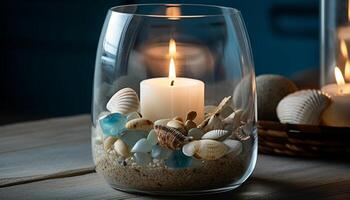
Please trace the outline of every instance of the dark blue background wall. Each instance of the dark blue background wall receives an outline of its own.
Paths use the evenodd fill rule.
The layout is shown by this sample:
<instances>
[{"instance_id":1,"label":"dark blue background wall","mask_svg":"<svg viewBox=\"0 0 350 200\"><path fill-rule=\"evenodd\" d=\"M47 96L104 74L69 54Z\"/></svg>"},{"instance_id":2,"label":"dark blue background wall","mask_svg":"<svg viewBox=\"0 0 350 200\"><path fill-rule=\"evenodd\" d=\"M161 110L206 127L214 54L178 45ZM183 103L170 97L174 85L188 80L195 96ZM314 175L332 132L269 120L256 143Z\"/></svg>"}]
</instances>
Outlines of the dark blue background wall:
<instances>
[{"instance_id":1,"label":"dark blue background wall","mask_svg":"<svg viewBox=\"0 0 350 200\"><path fill-rule=\"evenodd\" d=\"M156 1L115 1L107 0L103 1L95 0L1 0L0 37L1 44L0 65L0 87L1 91L0 104L0 124L49 117L86 113L90 111L93 71L96 49L101 28L108 8L115 5L134 3L156 3ZM319 23L318 10L318 0L305 1L301 0L234 0L228 1L222 0L210 1L189 0L185 1L167 1L167 3L196 3L213 4L234 7L241 10L249 33L252 46L257 74L268 73L276 73L292 77L304 70L318 68L319 56L318 27Z\"/></svg>"}]
</instances>

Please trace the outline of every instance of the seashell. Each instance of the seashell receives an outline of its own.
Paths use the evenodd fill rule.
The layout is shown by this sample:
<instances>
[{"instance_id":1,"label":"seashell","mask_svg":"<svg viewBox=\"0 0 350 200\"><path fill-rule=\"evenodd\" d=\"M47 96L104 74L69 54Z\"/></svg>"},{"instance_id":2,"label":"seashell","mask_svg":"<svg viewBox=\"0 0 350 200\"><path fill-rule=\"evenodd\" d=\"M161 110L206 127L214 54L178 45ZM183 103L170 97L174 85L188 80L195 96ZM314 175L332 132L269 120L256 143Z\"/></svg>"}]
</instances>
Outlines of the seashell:
<instances>
[{"instance_id":1,"label":"seashell","mask_svg":"<svg viewBox=\"0 0 350 200\"><path fill-rule=\"evenodd\" d=\"M224 125L218 115L213 115L209 120L208 122L202 129L206 132L216 129L223 129Z\"/></svg>"},{"instance_id":2,"label":"seashell","mask_svg":"<svg viewBox=\"0 0 350 200\"><path fill-rule=\"evenodd\" d=\"M150 154L148 153L136 152L138 153L134 153L134 156L136 163L142 166L145 166L152 162L152 158Z\"/></svg>"},{"instance_id":3,"label":"seashell","mask_svg":"<svg viewBox=\"0 0 350 200\"><path fill-rule=\"evenodd\" d=\"M244 127L247 125L243 125L241 126L233 132L234 134L234 138L239 140L240 141L244 141L250 139L250 136L248 131L245 131L245 129L248 129Z\"/></svg>"},{"instance_id":4,"label":"seashell","mask_svg":"<svg viewBox=\"0 0 350 200\"><path fill-rule=\"evenodd\" d=\"M172 120L168 122L167 125L169 127L174 128L180 131L184 134L186 134L187 133L185 129L185 127L183 123L183 122L176 120Z\"/></svg>"},{"instance_id":5,"label":"seashell","mask_svg":"<svg viewBox=\"0 0 350 200\"><path fill-rule=\"evenodd\" d=\"M190 111L187 115L186 117L186 121L190 120L191 121L192 121L196 118L197 114L195 111Z\"/></svg>"},{"instance_id":6,"label":"seashell","mask_svg":"<svg viewBox=\"0 0 350 200\"><path fill-rule=\"evenodd\" d=\"M172 152L170 156L165 162L165 163L167 167L177 169L186 168L191 165L192 161L192 158L185 155L184 154L181 150L176 150Z\"/></svg>"},{"instance_id":7,"label":"seashell","mask_svg":"<svg viewBox=\"0 0 350 200\"><path fill-rule=\"evenodd\" d=\"M318 125L320 122L320 118L321 114L325 108L329 105L331 101L328 95L318 90L302 90L291 94L283 98L279 103L277 107L277 115L281 123L300 124Z\"/></svg>"},{"instance_id":8,"label":"seashell","mask_svg":"<svg viewBox=\"0 0 350 200\"><path fill-rule=\"evenodd\" d=\"M123 142L127 144L131 150L136 143L136 142L143 138L146 138L147 134L147 132L135 130L124 130L121 135L120 138Z\"/></svg>"},{"instance_id":9,"label":"seashell","mask_svg":"<svg viewBox=\"0 0 350 200\"><path fill-rule=\"evenodd\" d=\"M186 143L192 140L192 137L188 137L184 136L181 132L176 129L164 126L157 125L154 127L158 138L158 142L161 146L166 147L173 150L177 149L181 147Z\"/></svg>"},{"instance_id":10,"label":"seashell","mask_svg":"<svg viewBox=\"0 0 350 200\"><path fill-rule=\"evenodd\" d=\"M224 123L225 127L226 125L231 126L232 130L236 130L241 124L241 117L243 113L243 110L239 109L240 110L237 110L232 113L228 116L222 121Z\"/></svg>"},{"instance_id":11,"label":"seashell","mask_svg":"<svg viewBox=\"0 0 350 200\"><path fill-rule=\"evenodd\" d=\"M137 118L139 119L134 119L130 121L127 122L125 126L128 129L138 130L147 131L147 132L151 130L153 127L153 122L149 120L141 118Z\"/></svg>"},{"instance_id":12,"label":"seashell","mask_svg":"<svg viewBox=\"0 0 350 200\"><path fill-rule=\"evenodd\" d=\"M103 142L104 149L107 151L109 151L113 145L114 143L118 138L114 137L107 137Z\"/></svg>"},{"instance_id":13,"label":"seashell","mask_svg":"<svg viewBox=\"0 0 350 200\"><path fill-rule=\"evenodd\" d=\"M125 143L120 139L119 139L115 141L114 145L114 149L117 154L122 156L126 158L131 156L130 151L130 149L126 143Z\"/></svg>"},{"instance_id":14,"label":"seashell","mask_svg":"<svg viewBox=\"0 0 350 200\"><path fill-rule=\"evenodd\" d=\"M141 152L146 153L151 152L152 148L152 144L145 138L143 138L141 139L135 143L135 144L131 150L132 153Z\"/></svg>"},{"instance_id":15,"label":"seashell","mask_svg":"<svg viewBox=\"0 0 350 200\"><path fill-rule=\"evenodd\" d=\"M123 129L125 128L125 123L127 122L127 118L123 115L119 113L112 113L100 119L99 122L101 128L104 134L108 136L118 136Z\"/></svg>"},{"instance_id":16,"label":"seashell","mask_svg":"<svg viewBox=\"0 0 350 200\"><path fill-rule=\"evenodd\" d=\"M171 120L176 120L182 122L183 122L183 118L182 118L178 116L175 117Z\"/></svg>"},{"instance_id":17,"label":"seashell","mask_svg":"<svg viewBox=\"0 0 350 200\"><path fill-rule=\"evenodd\" d=\"M227 154L228 151L229 153L229 147L223 143L218 141L206 139L204 140L195 141L188 144L194 143L193 144L193 146L187 146L183 148L183 152L189 153L193 153L190 151L194 151L194 156L199 159L210 160L216 160L222 157Z\"/></svg>"},{"instance_id":18,"label":"seashell","mask_svg":"<svg viewBox=\"0 0 350 200\"><path fill-rule=\"evenodd\" d=\"M206 119L201 122L202 123L198 125L198 128L204 128L208 123L211 118L216 115L219 115L220 111L221 112L224 107L228 106L229 103L232 97L230 95L229 97L225 97L215 109L215 110L207 114L208 115Z\"/></svg>"},{"instance_id":19,"label":"seashell","mask_svg":"<svg viewBox=\"0 0 350 200\"><path fill-rule=\"evenodd\" d=\"M226 118L227 117L234 112L233 108L232 107L227 105L228 106L226 106L222 109L220 113L219 113L221 118Z\"/></svg>"},{"instance_id":20,"label":"seashell","mask_svg":"<svg viewBox=\"0 0 350 200\"><path fill-rule=\"evenodd\" d=\"M187 131L193 128L196 128L197 127L196 123L191 120L187 120L185 123L185 128Z\"/></svg>"},{"instance_id":21,"label":"seashell","mask_svg":"<svg viewBox=\"0 0 350 200\"><path fill-rule=\"evenodd\" d=\"M202 139L208 139L217 140L221 141L226 139L230 134L230 132L226 130L214 130L210 131L206 133L202 136Z\"/></svg>"},{"instance_id":22,"label":"seashell","mask_svg":"<svg viewBox=\"0 0 350 200\"><path fill-rule=\"evenodd\" d=\"M184 154L185 155L190 157L194 155L198 149L198 146L200 141L194 141L186 144L182 147L182 151Z\"/></svg>"},{"instance_id":23,"label":"seashell","mask_svg":"<svg viewBox=\"0 0 350 200\"><path fill-rule=\"evenodd\" d=\"M207 105L207 107L206 105L204 109L205 117L206 118L207 117L216 110L217 106L213 105Z\"/></svg>"},{"instance_id":24,"label":"seashell","mask_svg":"<svg viewBox=\"0 0 350 200\"><path fill-rule=\"evenodd\" d=\"M227 154L232 153L234 153L234 155L237 155L241 153L243 148L241 142L236 140L227 139L222 142L229 147L229 149L227 153Z\"/></svg>"},{"instance_id":25,"label":"seashell","mask_svg":"<svg viewBox=\"0 0 350 200\"><path fill-rule=\"evenodd\" d=\"M152 158L161 159L167 159L171 154L172 152L173 151L166 148L162 147L158 145L156 145L152 147L152 149L151 154Z\"/></svg>"},{"instance_id":26,"label":"seashell","mask_svg":"<svg viewBox=\"0 0 350 200\"><path fill-rule=\"evenodd\" d=\"M147 139L151 145L156 145L158 143L158 139L154 129L152 129L149 133L147 137Z\"/></svg>"},{"instance_id":27,"label":"seashell","mask_svg":"<svg viewBox=\"0 0 350 200\"><path fill-rule=\"evenodd\" d=\"M130 120L137 119L142 117L140 113L137 112L133 112L131 113L127 116L127 120L130 121Z\"/></svg>"},{"instance_id":28,"label":"seashell","mask_svg":"<svg viewBox=\"0 0 350 200\"><path fill-rule=\"evenodd\" d=\"M114 94L108 102L106 106L107 110L108 110L113 113L118 113L125 114L133 112L138 110L139 106L139 99L137 94L133 89L129 88L123 88Z\"/></svg>"},{"instance_id":29,"label":"seashell","mask_svg":"<svg viewBox=\"0 0 350 200\"><path fill-rule=\"evenodd\" d=\"M171 119L158 119L160 120L156 120L154 123L154 125L157 125L166 126L169 121L171 121Z\"/></svg>"},{"instance_id":30,"label":"seashell","mask_svg":"<svg viewBox=\"0 0 350 200\"><path fill-rule=\"evenodd\" d=\"M198 140L202 138L201 137L205 134L203 130L198 128L193 128L188 131L188 135L189 137L193 137L194 140Z\"/></svg>"}]
</instances>

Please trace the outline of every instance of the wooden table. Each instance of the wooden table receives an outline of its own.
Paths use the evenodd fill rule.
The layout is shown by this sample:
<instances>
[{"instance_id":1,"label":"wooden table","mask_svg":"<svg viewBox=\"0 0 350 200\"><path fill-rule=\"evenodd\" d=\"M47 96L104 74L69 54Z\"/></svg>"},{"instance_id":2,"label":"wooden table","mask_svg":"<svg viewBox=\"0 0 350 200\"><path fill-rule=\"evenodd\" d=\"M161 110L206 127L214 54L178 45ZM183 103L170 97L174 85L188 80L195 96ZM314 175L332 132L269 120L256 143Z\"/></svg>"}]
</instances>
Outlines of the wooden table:
<instances>
[{"instance_id":1,"label":"wooden table","mask_svg":"<svg viewBox=\"0 0 350 200\"><path fill-rule=\"evenodd\" d=\"M107 185L102 178L95 173L91 155L89 123L90 119L88 115L84 115L9 125L0 127L0 199L100 199L161 199L166 197L144 196L126 193L114 190ZM238 189L230 192L200 198L203 199L333 199L350 199L350 162L345 160L327 160L292 158L263 155L259 155L256 168L252 177Z\"/></svg>"}]
</instances>

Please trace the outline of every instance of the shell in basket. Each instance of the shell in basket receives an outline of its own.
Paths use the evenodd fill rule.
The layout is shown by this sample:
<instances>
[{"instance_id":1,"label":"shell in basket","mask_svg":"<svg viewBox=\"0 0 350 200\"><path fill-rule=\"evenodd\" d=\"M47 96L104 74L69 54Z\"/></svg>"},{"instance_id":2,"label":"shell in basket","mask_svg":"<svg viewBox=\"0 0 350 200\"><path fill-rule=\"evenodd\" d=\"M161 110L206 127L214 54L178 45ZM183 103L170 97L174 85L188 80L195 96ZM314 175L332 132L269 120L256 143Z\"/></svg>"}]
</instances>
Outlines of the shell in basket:
<instances>
[{"instance_id":1,"label":"shell in basket","mask_svg":"<svg viewBox=\"0 0 350 200\"><path fill-rule=\"evenodd\" d=\"M320 122L320 118L321 114L325 108L329 105L330 101L331 101L328 95L318 90L302 90L291 94L282 99L279 103L277 107L277 115L281 123L297 124L301 124L318 125Z\"/></svg>"}]
</instances>

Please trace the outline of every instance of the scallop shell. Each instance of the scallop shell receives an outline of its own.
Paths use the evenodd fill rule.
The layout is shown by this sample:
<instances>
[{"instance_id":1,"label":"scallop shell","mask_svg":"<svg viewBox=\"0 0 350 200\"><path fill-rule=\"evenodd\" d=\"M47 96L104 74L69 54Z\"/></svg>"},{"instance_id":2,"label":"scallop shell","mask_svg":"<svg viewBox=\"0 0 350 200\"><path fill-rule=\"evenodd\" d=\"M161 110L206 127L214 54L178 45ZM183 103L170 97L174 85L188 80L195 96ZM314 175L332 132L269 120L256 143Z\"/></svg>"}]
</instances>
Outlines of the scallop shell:
<instances>
[{"instance_id":1,"label":"scallop shell","mask_svg":"<svg viewBox=\"0 0 350 200\"><path fill-rule=\"evenodd\" d=\"M125 126L127 129L131 129L138 130L147 131L147 132L151 130L153 127L153 122L149 120L141 118L136 118L138 119L134 119L127 122Z\"/></svg>"},{"instance_id":2,"label":"scallop shell","mask_svg":"<svg viewBox=\"0 0 350 200\"><path fill-rule=\"evenodd\" d=\"M300 124L318 125L320 122L320 118L321 114L326 107L330 104L330 98L324 93L318 90L302 90L291 94L282 99L279 103L277 107L277 115L281 123Z\"/></svg>"},{"instance_id":3,"label":"scallop shell","mask_svg":"<svg viewBox=\"0 0 350 200\"><path fill-rule=\"evenodd\" d=\"M214 130L210 131L206 133L202 136L202 139L208 139L217 140L221 141L226 139L230 134L230 132L226 130Z\"/></svg>"},{"instance_id":4,"label":"scallop shell","mask_svg":"<svg viewBox=\"0 0 350 200\"><path fill-rule=\"evenodd\" d=\"M158 142L160 146L166 147L173 150L181 148L183 145L192 140L192 137L187 137L185 136L179 131L177 129L159 125L155 125L154 129L155 129L158 138Z\"/></svg>"},{"instance_id":5,"label":"scallop shell","mask_svg":"<svg viewBox=\"0 0 350 200\"><path fill-rule=\"evenodd\" d=\"M123 88L114 94L108 102L106 106L107 110L108 110L113 113L118 113L125 114L133 112L138 110L139 106L139 99L137 94L133 89L129 88Z\"/></svg>"},{"instance_id":6,"label":"scallop shell","mask_svg":"<svg viewBox=\"0 0 350 200\"><path fill-rule=\"evenodd\" d=\"M194 141L187 144L183 146L182 150L184 154L188 156L192 156L192 155L199 159L210 160L216 160L222 157L227 154L230 150L228 146L221 142L213 140L206 139L204 140Z\"/></svg>"},{"instance_id":7,"label":"scallop shell","mask_svg":"<svg viewBox=\"0 0 350 200\"><path fill-rule=\"evenodd\" d=\"M120 139L116 140L113 146L114 146L114 151L115 149L116 153L126 158L131 156L130 151L130 150L127 144L125 143Z\"/></svg>"}]
</instances>

